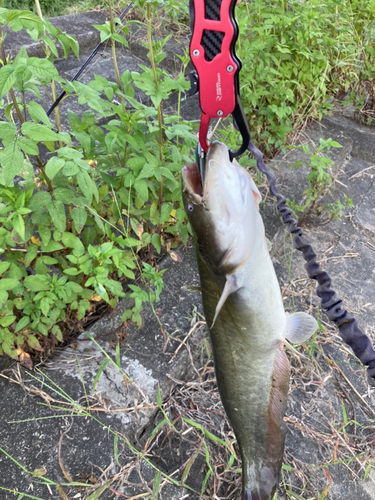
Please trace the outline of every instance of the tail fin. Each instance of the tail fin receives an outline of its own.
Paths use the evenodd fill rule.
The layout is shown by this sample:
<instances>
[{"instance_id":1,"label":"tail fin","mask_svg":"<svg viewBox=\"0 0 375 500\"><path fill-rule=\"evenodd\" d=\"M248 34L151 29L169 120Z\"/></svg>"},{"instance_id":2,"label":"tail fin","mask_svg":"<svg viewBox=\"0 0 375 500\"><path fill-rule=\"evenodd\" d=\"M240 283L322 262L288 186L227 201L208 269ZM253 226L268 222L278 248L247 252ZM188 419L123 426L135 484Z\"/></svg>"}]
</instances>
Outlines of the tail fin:
<instances>
[{"instance_id":1,"label":"tail fin","mask_svg":"<svg viewBox=\"0 0 375 500\"><path fill-rule=\"evenodd\" d=\"M245 489L242 493L242 500L272 500L273 496L273 494L271 498L264 490L257 488L256 488L251 491L247 489Z\"/></svg>"}]
</instances>

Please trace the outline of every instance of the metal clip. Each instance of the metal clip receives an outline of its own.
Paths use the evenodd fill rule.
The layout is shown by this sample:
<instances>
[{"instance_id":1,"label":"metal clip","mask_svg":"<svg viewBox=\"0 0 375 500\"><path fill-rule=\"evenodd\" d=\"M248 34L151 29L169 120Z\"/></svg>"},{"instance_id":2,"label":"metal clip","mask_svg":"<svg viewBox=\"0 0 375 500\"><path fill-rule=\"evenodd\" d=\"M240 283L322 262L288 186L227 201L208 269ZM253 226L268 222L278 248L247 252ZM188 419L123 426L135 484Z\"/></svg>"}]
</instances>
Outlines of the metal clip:
<instances>
[{"instance_id":1,"label":"metal clip","mask_svg":"<svg viewBox=\"0 0 375 500\"><path fill-rule=\"evenodd\" d=\"M201 145L199 141L196 148L196 162L198 169L201 181L202 187L203 187L205 176L206 155L206 154Z\"/></svg>"}]
</instances>

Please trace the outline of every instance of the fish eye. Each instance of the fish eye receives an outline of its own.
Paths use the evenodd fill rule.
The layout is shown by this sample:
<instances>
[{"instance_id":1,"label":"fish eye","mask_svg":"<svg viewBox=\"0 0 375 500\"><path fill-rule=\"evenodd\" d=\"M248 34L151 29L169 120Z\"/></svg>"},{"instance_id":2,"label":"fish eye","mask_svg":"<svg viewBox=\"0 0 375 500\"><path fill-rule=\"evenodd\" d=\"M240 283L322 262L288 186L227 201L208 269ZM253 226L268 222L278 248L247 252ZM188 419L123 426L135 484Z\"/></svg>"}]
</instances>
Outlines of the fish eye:
<instances>
[{"instance_id":1,"label":"fish eye","mask_svg":"<svg viewBox=\"0 0 375 500\"><path fill-rule=\"evenodd\" d=\"M191 213L194 211L194 207L193 204L189 203L187 206L187 210L190 214Z\"/></svg>"}]
</instances>

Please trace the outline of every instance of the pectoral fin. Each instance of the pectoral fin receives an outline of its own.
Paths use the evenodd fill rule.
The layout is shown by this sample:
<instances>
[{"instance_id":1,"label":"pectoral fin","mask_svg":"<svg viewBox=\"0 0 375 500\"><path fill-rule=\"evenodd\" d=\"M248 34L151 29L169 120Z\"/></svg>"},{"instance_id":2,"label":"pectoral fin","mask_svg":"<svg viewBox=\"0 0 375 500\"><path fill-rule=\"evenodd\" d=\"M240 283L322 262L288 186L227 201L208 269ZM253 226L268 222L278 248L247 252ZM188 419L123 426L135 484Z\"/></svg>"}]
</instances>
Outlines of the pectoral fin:
<instances>
[{"instance_id":1,"label":"pectoral fin","mask_svg":"<svg viewBox=\"0 0 375 500\"><path fill-rule=\"evenodd\" d=\"M294 344L302 343L309 339L312 335L318 328L317 321L313 317L306 313L302 312L298 312L291 314L287 314L287 322L285 334L285 338L290 342Z\"/></svg>"},{"instance_id":2,"label":"pectoral fin","mask_svg":"<svg viewBox=\"0 0 375 500\"><path fill-rule=\"evenodd\" d=\"M231 274L226 276L226 281L222 294L216 307L215 314L211 327L211 329L214 325L218 315L229 295L237 291L243 285L239 285L235 274Z\"/></svg>"}]
</instances>

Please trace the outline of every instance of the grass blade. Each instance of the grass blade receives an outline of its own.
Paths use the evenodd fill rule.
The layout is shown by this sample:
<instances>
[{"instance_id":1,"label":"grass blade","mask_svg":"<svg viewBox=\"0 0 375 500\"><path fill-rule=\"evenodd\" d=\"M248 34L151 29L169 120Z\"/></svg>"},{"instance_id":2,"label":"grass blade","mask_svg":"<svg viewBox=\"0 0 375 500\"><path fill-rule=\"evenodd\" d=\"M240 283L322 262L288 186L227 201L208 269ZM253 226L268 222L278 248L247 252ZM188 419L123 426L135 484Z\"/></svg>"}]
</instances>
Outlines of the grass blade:
<instances>
[{"instance_id":1,"label":"grass blade","mask_svg":"<svg viewBox=\"0 0 375 500\"><path fill-rule=\"evenodd\" d=\"M160 472L158 472L155 477L153 486L153 490L151 500L158 500L160 485L160 480L161 476Z\"/></svg>"},{"instance_id":2,"label":"grass blade","mask_svg":"<svg viewBox=\"0 0 375 500\"><path fill-rule=\"evenodd\" d=\"M112 482L113 481L109 481L109 482L103 485L96 490L90 495L87 498L87 500L97 500L104 491L109 487Z\"/></svg>"},{"instance_id":3,"label":"grass blade","mask_svg":"<svg viewBox=\"0 0 375 500\"><path fill-rule=\"evenodd\" d=\"M63 500L69 500L69 499L64 490L60 484L57 484L56 487L57 491L62 499Z\"/></svg>"},{"instance_id":4,"label":"grass blade","mask_svg":"<svg viewBox=\"0 0 375 500\"><path fill-rule=\"evenodd\" d=\"M109 362L109 361L107 358L102 364L99 369L94 379L93 386L90 394L93 395L94 392L99 379L102 373Z\"/></svg>"},{"instance_id":5,"label":"grass blade","mask_svg":"<svg viewBox=\"0 0 375 500\"><path fill-rule=\"evenodd\" d=\"M118 447L118 435L115 435L114 438L114 454L117 465L121 468L121 466L119 462Z\"/></svg>"}]
</instances>

